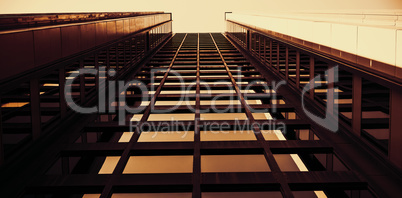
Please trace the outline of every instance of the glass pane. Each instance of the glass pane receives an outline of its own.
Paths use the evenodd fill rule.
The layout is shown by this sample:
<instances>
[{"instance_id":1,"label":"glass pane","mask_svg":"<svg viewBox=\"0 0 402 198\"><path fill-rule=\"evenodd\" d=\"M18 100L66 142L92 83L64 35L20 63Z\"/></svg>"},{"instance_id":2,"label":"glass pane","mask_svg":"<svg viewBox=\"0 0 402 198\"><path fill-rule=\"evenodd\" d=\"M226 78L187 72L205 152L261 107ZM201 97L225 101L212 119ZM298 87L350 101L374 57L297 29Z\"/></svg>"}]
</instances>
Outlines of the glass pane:
<instances>
[{"instance_id":1,"label":"glass pane","mask_svg":"<svg viewBox=\"0 0 402 198\"><path fill-rule=\"evenodd\" d=\"M269 172L270 170L265 158L264 155L201 155L201 171L204 172Z\"/></svg>"},{"instance_id":2,"label":"glass pane","mask_svg":"<svg viewBox=\"0 0 402 198\"><path fill-rule=\"evenodd\" d=\"M123 172L123 174L129 174L152 173L192 173L193 169L193 156L185 155L181 156L131 156L129 159Z\"/></svg>"},{"instance_id":3,"label":"glass pane","mask_svg":"<svg viewBox=\"0 0 402 198\"><path fill-rule=\"evenodd\" d=\"M150 114L148 120L149 121L173 121L171 120L180 121L189 121L194 120L195 116L195 114L188 113L185 113L181 114Z\"/></svg>"},{"instance_id":4,"label":"glass pane","mask_svg":"<svg viewBox=\"0 0 402 198\"><path fill-rule=\"evenodd\" d=\"M242 131L238 130L236 131L204 131L200 133L201 142L202 141L233 141L244 140L242 141L251 140L256 140L256 138L252 130L246 130Z\"/></svg>"},{"instance_id":5,"label":"glass pane","mask_svg":"<svg viewBox=\"0 0 402 198\"><path fill-rule=\"evenodd\" d=\"M247 120L247 117L245 113L204 113L200 114L200 119L203 120L238 120Z\"/></svg>"},{"instance_id":6,"label":"glass pane","mask_svg":"<svg viewBox=\"0 0 402 198\"><path fill-rule=\"evenodd\" d=\"M194 141L194 131L161 131L157 132L154 131L150 132L142 132L138 140L138 142L167 142L190 141Z\"/></svg>"}]
</instances>

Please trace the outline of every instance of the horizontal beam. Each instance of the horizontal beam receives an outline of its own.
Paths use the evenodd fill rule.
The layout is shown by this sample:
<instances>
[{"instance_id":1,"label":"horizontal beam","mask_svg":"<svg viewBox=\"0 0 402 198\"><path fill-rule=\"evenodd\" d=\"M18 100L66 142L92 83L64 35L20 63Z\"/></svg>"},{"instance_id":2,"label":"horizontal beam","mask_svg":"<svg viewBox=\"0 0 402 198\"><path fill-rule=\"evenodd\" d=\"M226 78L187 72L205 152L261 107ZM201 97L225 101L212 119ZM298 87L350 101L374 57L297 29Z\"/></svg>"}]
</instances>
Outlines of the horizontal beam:
<instances>
[{"instance_id":1,"label":"horizontal beam","mask_svg":"<svg viewBox=\"0 0 402 198\"><path fill-rule=\"evenodd\" d=\"M352 172L338 172L316 171L308 172L289 172L283 173L292 190L324 190L328 189L349 190L355 190L366 189L367 184L359 180L357 175ZM111 176L106 174L100 175L93 175L79 174L81 175L53 176L43 176L37 179L28 187L27 191L31 193L50 192L62 192L67 191L71 193L94 193L101 190ZM146 188L152 186L169 186L174 189L180 186L186 186L191 188L192 184L192 173L176 173L174 174L133 174L119 175L114 186L117 191L134 192L141 192L138 188L144 188L154 193L156 189ZM218 187L224 185L233 185L232 190L234 191L240 186L235 184L248 185L255 185L264 184L260 188L279 188L279 184L275 180L272 173L268 172L249 172L245 173L202 173L201 178L201 185L210 190L214 186Z\"/></svg>"},{"instance_id":2,"label":"horizontal beam","mask_svg":"<svg viewBox=\"0 0 402 198\"><path fill-rule=\"evenodd\" d=\"M120 155L126 147L128 143L82 143L78 144L68 144L61 150L62 156L86 156L88 155L97 156ZM266 143L270 145L270 148L274 154L283 154L306 153L332 153L332 148L327 146L324 142L313 140L308 141L290 140L285 141L266 141ZM258 149L264 148L256 141L202 141L200 147L201 150L205 150L203 154L210 154L209 150L215 150L212 154L226 154L222 149L227 149L229 153L243 152L248 153L244 150L250 149L249 153L251 154ZM182 150L192 150L194 147L193 142L137 142L131 149L134 155L141 155L141 151L148 151L156 155L161 155L169 153L175 153L180 154ZM228 150L234 150L233 152ZM188 152L184 152L185 155Z\"/></svg>"},{"instance_id":3,"label":"horizontal beam","mask_svg":"<svg viewBox=\"0 0 402 198\"><path fill-rule=\"evenodd\" d=\"M199 123L202 129L211 125L212 123L217 125L236 126L240 127L244 127L244 130L251 130L250 126L253 124L271 126L286 126L287 129L309 129L310 125L306 121L298 119L292 120L280 119L275 120L270 120L260 121L258 120L251 124L249 121L239 120L241 121L227 120L220 120L208 121L200 120ZM131 129L135 129L137 122L126 121L125 124L120 125L116 120L111 122L90 123L83 129L87 132L114 132L119 131L123 132L128 131ZM194 121L175 121L171 122L167 121L149 121L147 125L154 126L170 126L178 130L183 129L180 127L187 127L191 128L194 127Z\"/></svg>"}]
</instances>

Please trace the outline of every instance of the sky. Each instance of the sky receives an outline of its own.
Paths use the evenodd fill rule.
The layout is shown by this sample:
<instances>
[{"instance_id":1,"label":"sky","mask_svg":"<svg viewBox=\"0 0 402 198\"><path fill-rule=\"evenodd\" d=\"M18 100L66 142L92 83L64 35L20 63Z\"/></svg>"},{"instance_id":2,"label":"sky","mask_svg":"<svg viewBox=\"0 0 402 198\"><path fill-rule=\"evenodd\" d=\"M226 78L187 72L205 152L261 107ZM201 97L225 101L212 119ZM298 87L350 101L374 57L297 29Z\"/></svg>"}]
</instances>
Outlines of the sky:
<instances>
[{"instance_id":1,"label":"sky","mask_svg":"<svg viewBox=\"0 0 402 198\"><path fill-rule=\"evenodd\" d=\"M201 0L199 1L191 0L109 0L27 0L0 0L0 14L25 13L46 13L69 12L120 12L151 11L164 11L173 13L173 32L223 32L225 28L224 23L224 12L230 11L240 13L263 13L276 12L311 11L334 10L345 10L398 9L402 9L402 0Z\"/></svg>"}]
</instances>

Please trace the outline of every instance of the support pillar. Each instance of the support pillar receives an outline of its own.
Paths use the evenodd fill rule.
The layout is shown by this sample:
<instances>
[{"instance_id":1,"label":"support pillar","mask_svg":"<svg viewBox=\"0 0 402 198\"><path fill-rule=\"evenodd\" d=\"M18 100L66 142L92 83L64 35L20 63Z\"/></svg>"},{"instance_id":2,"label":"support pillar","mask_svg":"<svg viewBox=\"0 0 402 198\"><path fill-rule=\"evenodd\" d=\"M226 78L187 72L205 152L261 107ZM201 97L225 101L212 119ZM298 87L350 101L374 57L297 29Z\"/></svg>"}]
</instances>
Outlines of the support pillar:
<instances>
[{"instance_id":1,"label":"support pillar","mask_svg":"<svg viewBox=\"0 0 402 198\"><path fill-rule=\"evenodd\" d=\"M402 94L399 90L393 89L390 93L390 103L389 107L390 115L390 125L389 129L390 133L389 142L389 157L392 162L400 168L402 168L402 152L401 154L402 148L402 124L401 120L402 116Z\"/></svg>"},{"instance_id":2,"label":"support pillar","mask_svg":"<svg viewBox=\"0 0 402 198\"><path fill-rule=\"evenodd\" d=\"M285 58L285 78L288 82L289 78L289 49L286 45Z\"/></svg>"},{"instance_id":3,"label":"support pillar","mask_svg":"<svg viewBox=\"0 0 402 198\"><path fill-rule=\"evenodd\" d=\"M3 133L2 118L2 111L0 107L0 167L4 162L4 150L3 137ZM2 104L1 101L1 95L0 98L0 104Z\"/></svg>"},{"instance_id":4,"label":"support pillar","mask_svg":"<svg viewBox=\"0 0 402 198\"><path fill-rule=\"evenodd\" d=\"M64 67L63 67L59 69L59 94L60 112L60 118L63 119L66 115L67 109L67 105L65 99L65 95L64 91L65 87L65 71Z\"/></svg>"},{"instance_id":5,"label":"support pillar","mask_svg":"<svg viewBox=\"0 0 402 198\"><path fill-rule=\"evenodd\" d=\"M300 52L298 49L296 52L296 81L295 79L296 83L296 87L299 88L300 86Z\"/></svg>"},{"instance_id":6,"label":"support pillar","mask_svg":"<svg viewBox=\"0 0 402 198\"><path fill-rule=\"evenodd\" d=\"M314 87L315 83L314 79L315 75L315 60L313 56L310 56L310 62L309 66L310 74L310 78L309 78L311 83L310 84L309 95L310 99L314 100L315 94L315 89Z\"/></svg>"},{"instance_id":7,"label":"support pillar","mask_svg":"<svg viewBox=\"0 0 402 198\"><path fill-rule=\"evenodd\" d=\"M32 138L33 140L38 139L41 133L41 117L40 106L39 81L38 79L31 79L30 82L30 98L31 114L32 134Z\"/></svg>"},{"instance_id":8,"label":"support pillar","mask_svg":"<svg viewBox=\"0 0 402 198\"><path fill-rule=\"evenodd\" d=\"M362 110L362 79L359 75L353 74L352 91L352 125L353 133L360 137L361 134L361 130Z\"/></svg>"}]
</instances>

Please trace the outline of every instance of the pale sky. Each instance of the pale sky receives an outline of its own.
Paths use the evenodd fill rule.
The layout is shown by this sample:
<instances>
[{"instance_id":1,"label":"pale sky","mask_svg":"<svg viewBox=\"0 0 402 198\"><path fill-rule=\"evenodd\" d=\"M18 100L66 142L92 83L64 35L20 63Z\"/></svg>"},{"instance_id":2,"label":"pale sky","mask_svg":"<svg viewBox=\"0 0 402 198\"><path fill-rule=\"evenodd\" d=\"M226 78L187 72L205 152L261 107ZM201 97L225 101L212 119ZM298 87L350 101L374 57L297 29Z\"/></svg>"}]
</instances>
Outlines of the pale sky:
<instances>
[{"instance_id":1,"label":"pale sky","mask_svg":"<svg viewBox=\"0 0 402 198\"><path fill-rule=\"evenodd\" d=\"M402 0L200 0L198 1L190 0L113 0L109 1L105 0L4 0L0 0L0 13L4 14L19 13L46 13L69 12L107 12L158 11L173 12L173 32L223 32L225 28L224 23L224 12L227 11L249 13L258 13L274 11L279 11L283 12L292 11L303 11L301 10L314 11L344 9L366 9L402 9Z\"/></svg>"}]
</instances>

